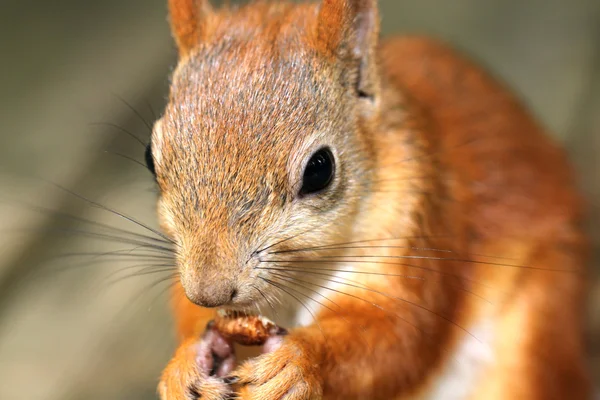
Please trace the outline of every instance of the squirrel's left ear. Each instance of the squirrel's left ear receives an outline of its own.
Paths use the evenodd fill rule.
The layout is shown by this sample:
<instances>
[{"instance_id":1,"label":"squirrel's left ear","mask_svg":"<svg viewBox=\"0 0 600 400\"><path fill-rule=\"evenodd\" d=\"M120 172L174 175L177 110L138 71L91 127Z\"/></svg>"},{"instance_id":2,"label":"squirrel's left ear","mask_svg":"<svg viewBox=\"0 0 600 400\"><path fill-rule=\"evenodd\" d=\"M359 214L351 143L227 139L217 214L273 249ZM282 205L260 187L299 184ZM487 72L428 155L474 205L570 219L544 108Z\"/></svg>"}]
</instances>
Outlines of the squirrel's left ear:
<instances>
[{"instance_id":1,"label":"squirrel's left ear","mask_svg":"<svg viewBox=\"0 0 600 400\"><path fill-rule=\"evenodd\" d=\"M356 73L356 89L358 96L372 98L378 94L378 79L376 53L378 43L380 27L377 0L322 0L317 23L317 40L322 48L354 66Z\"/></svg>"},{"instance_id":2,"label":"squirrel's left ear","mask_svg":"<svg viewBox=\"0 0 600 400\"><path fill-rule=\"evenodd\" d=\"M184 57L188 52L199 44L205 36L207 27L206 22L212 11L209 0L168 0L171 27L172 33L177 45L180 57Z\"/></svg>"}]
</instances>

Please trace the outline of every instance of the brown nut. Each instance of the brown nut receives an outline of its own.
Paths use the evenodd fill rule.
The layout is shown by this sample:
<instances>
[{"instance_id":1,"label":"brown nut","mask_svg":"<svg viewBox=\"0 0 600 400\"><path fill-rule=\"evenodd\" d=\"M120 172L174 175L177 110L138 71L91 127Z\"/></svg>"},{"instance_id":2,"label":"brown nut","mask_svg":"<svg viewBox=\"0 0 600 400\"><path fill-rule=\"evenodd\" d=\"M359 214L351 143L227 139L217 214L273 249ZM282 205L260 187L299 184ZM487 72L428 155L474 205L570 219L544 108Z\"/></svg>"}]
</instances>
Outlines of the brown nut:
<instances>
[{"instance_id":1,"label":"brown nut","mask_svg":"<svg viewBox=\"0 0 600 400\"><path fill-rule=\"evenodd\" d=\"M283 335L286 333L285 329L279 327L273 322L264 317L256 315L251 315L240 312L233 311L219 310L214 322L214 328L221 333L223 337L239 344L248 346L259 345L264 345L268 338L275 335Z\"/></svg>"}]
</instances>

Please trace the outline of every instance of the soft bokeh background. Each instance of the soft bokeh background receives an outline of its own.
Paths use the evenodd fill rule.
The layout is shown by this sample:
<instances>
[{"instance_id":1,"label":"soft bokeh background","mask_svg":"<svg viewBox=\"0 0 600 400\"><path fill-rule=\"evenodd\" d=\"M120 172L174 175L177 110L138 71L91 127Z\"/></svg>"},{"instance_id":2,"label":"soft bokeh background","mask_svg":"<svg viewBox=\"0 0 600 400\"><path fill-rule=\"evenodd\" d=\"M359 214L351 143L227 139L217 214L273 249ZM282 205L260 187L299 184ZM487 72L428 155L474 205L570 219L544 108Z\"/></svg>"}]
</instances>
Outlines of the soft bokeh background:
<instances>
[{"instance_id":1,"label":"soft bokeh background","mask_svg":"<svg viewBox=\"0 0 600 400\"><path fill-rule=\"evenodd\" d=\"M0 75L0 365L0 399L14 400L115 399L153 399L158 374L174 348L171 321L166 308L165 282L157 282L161 275L145 275L113 282L136 269L122 270L133 262L99 262L99 258L78 256L71 253L109 252L129 247L83 232L107 232L56 212L36 211L25 204L33 204L102 223L134 229L132 224L33 177L39 176L155 226L153 180L144 168L119 154L143 161L143 147L123 130L147 140L150 125L163 106L168 75L176 60L168 29L165 0L2 0L0 7L0 51L3 71ZM505 80L568 148L580 172L581 185L589 196L591 205L590 229L594 232L596 256L600 248L598 221L600 205L600 62L600 2L596 0L381 0L384 32L420 32L438 36L461 47ZM589 318L590 358L597 383L600 379L600 286L597 260L592 266Z\"/></svg>"}]
</instances>

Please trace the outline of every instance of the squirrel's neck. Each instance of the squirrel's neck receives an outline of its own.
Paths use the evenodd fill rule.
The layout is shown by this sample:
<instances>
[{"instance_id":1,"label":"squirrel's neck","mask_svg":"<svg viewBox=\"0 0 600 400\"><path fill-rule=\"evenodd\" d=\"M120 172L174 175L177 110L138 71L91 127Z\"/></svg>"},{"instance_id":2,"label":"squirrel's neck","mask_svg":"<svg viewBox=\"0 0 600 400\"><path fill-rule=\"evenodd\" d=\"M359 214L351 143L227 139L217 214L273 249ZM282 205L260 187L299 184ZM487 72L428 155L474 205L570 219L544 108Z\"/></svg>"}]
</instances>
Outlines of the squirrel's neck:
<instances>
[{"instance_id":1,"label":"squirrel's neck","mask_svg":"<svg viewBox=\"0 0 600 400\"><path fill-rule=\"evenodd\" d=\"M444 167L443 154L435 127L428 119L424 111L411 102L399 87L395 86L384 74L382 78L382 90L380 102L380 110L376 123L365 124L375 131L366 133L374 157L370 189L365 195L369 198L362 205L359 217L362 221L355 224L357 230L354 234L358 240L372 239L365 236L378 236L373 239L390 237L409 238L429 236L428 241L434 240L433 236L454 236L452 244L439 238L452 251L460 249L460 221L456 220L456 205L452 200L452 171Z\"/></svg>"}]
</instances>

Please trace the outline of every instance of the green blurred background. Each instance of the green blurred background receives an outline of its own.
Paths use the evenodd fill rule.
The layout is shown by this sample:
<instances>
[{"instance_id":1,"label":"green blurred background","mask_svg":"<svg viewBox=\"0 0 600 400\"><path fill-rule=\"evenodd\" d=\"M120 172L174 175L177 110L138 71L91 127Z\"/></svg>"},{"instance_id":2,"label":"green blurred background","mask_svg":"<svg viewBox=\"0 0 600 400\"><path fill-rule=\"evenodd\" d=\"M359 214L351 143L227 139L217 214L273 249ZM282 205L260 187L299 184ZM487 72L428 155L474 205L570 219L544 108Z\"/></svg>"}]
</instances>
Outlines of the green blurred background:
<instances>
[{"instance_id":1,"label":"green blurred background","mask_svg":"<svg viewBox=\"0 0 600 400\"><path fill-rule=\"evenodd\" d=\"M0 76L0 274L0 399L153 399L158 375L173 350L172 323L166 308L165 282L157 282L157 275L135 277L114 282L132 263L77 256L71 253L111 252L124 246L80 233L90 227L60 214L32 210L25 202L131 230L132 225L50 185L25 177L40 176L155 226L152 178L144 168L119 154L143 161L143 146L122 131L128 130L146 141L151 123L163 106L170 71L176 60L166 20L166 0L53 0L2 0L0 7L0 50L3 72ZM596 260L600 247L599 215L600 205L600 64L600 0L381 0L384 33L397 32L427 33L444 39L463 49L507 82L568 148L580 172L581 185L589 196ZM590 359L596 382L600 382L600 290L598 261L593 262L588 327Z\"/></svg>"}]
</instances>

